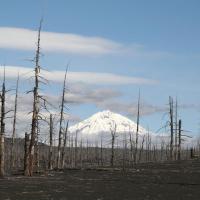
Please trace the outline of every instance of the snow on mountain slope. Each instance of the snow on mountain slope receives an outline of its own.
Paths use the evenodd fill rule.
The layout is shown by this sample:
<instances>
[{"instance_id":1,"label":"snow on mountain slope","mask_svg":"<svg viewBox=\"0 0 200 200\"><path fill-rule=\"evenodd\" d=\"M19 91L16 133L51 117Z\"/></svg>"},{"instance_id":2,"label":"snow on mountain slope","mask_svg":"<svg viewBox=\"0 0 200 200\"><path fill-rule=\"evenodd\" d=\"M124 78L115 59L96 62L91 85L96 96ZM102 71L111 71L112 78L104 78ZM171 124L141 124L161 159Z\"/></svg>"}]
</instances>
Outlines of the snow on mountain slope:
<instances>
[{"instance_id":1,"label":"snow on mountain slope","mask_svg":"<svg viewBox=\"0 0 200 200\"><path fill-rule=\"evenodd\" d=\"M104 138L110 138L111 131L113 131L116 124L116 135L119 137L125 135L122 133L128 133L133 132L131 133L136 133L137 125L135 122L119 114L111 112L112 111L106 110L108 111L99 112L95 114L89 118L69 128L69 131L71 134L76 133L80 136L78 137L96 140L98 141L98 139L100 136ZM143 127L139 126L139 134L142 135L147 133L147 132Z\"/></svg>"}]
</instances>

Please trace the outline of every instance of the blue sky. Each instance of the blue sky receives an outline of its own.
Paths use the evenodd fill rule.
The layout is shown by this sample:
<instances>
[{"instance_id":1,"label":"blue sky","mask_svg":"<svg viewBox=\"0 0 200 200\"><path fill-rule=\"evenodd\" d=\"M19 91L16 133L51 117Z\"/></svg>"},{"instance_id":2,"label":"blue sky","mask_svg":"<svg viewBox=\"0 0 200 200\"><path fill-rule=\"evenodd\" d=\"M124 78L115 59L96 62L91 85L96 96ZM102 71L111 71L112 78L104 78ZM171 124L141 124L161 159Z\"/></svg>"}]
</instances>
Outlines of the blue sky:
<instances>
[{"instance_id":1,"label":"blue sky","mask_svg":"<svg viewBox=\"0 0 200 200\"><path fill-rule=\"evenodd\" d=\"M145 79L146 83L139 81L135 83L110 84L108 80L103 84L97 81L88 82L84 80L84 95L79 98L86 98L85 102L74 103L69 105L71 114L79 117L83 119L100 110L109 109L126 115L135 120L135 104L137 100L138 91L140 87L144 114L141 122L144 127L148 125L153 132L161 127L166 121L168 117L163 118L168 102L169 95L177 98L180 105L179 116L183 121L184 129L190 130L195 136L198 132L200 119L200 91L199 87L200 61L200 15L199 11L200 1L174 0L162 1L156 0L148 1L142 0L138 1L130 0L95 0L33 0L35 1L27 0L1 0L0 25L0 37L4 30L4 41L0 41L0 62L9 66L33 67L35 65L26 60L34 57L34 48L28 48L21 37L22 47L17 42L19 38L15 32L27 30L36 31L42 15L44 19L42 30L48 33L60 33L78 36L77 46L73 46L66 49L61 44L55 48L55 44L48 44L48 40L41 48L44 55L41 59L41 64L45 69L52 70L64 71L67 64L70 60L70 71L75 72L92 72L96 74L108 73L125 77L129 77ZM45 88L47 93L51 92L56 95L60 94L61 86L61 82L49 88ZM74 81L67 87L72 88L72 92L78 91L79 81ZM96 42L97 47L102 47L99 52L91 45L92 41ZM15 45L10 45L9 41L11 39L7 33L11 33ZM106 100L99 99L100 94L105 95ZM86 49L82 51L82 47L86 42ZM110 98L107 98L107 93L112 94ZM89 97L88 93L94 93L94 95ZM91 52L87 49L91 46ZM47 50L50 45L51 51ZM67 42L63 45L69 46ZM58 39L62 36L57 35ZM12 29L3 29L6 27ZM79 41L83 43L79 45Z\"/></svg>"}]
</instances>

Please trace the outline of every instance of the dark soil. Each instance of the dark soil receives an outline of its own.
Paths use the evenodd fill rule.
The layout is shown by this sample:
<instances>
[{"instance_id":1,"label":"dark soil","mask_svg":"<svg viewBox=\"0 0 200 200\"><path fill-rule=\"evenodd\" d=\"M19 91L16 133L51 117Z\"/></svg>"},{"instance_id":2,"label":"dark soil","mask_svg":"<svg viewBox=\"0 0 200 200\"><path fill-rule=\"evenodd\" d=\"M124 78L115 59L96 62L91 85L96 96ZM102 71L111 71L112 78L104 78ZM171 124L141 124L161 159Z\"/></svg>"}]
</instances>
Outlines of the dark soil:
<instances>
[{"instance_id":1,"label":"dark soil","mask_svg":"<svg viewBox=\"0 0 200 200\"><path fill-rule=\"evenodd\" d=\"M123 172L120 170L101 169L97 170L67 170L60 172L52 172L47 175L36 175L32 177L17 176L7 177L0 179L0 200L70 200L136 200L200 200L200 161L186 161L156 164L142 164L135 169L130 171Z\"/></svg>"}]
</instances>

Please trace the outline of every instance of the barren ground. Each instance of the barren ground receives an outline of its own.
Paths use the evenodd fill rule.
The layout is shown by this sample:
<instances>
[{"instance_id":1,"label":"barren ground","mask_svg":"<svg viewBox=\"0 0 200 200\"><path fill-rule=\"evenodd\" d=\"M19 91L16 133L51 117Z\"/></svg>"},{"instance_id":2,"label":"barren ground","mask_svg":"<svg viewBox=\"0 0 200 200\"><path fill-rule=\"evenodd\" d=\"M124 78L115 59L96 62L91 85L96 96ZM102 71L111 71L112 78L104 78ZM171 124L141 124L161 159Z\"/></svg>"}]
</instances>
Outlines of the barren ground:
<instances>
[{"instance_id":1,"label":"barren ground","mask_svg":"<svg viewBox=\"0 0 200 200\"><path fill-rule=\"evenodd\" d=\"M11 176L0 179L0 200L60 200L127 200L125 199L134 200L195 200L200 200L200 161L188 161L174 162L162 164L142 164L134 170L123 172L119 170L66 170L58 172L52 172L47 175L37 175L33 177L26 177L19 175Z\"/></svg>"}]
</instances>

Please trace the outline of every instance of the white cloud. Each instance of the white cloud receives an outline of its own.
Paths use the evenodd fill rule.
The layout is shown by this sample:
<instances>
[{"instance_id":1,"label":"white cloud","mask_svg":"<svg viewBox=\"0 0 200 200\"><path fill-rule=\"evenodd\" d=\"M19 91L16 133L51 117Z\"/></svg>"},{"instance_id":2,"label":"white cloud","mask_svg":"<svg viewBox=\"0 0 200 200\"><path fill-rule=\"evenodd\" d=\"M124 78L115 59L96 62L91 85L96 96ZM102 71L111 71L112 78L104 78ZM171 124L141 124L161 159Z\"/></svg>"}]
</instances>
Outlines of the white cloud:
<instances>
[{"instance_id":1,"label":"white cloud","mask_svg":"<svg viewBox=\"0 0 200 200\"><path fill-rule=\"evenodd\" d=\"M103 38L99 37L89 37L76 34L47 32L43 31L41 33L41 46L43 51L54 52L76 53L81 54L95 54L97 55L114 53L119 51L125 47L121 44L108 39ZM0 27L0 48L18 49L23 50L34 50L36 46L37 36L37 31L35 31L28 29L8 27Z\"/></svg>"},{"instance_id":2,"label":"white cloud","mask_svg":"<svg viewBox=\"0 0 200 200\"><path fill-rule=\"evenodd\" d=\"M112 85L117 85L138 84L155 84L158 82L157 81L149 79L128 76L124 76L110 73L106 73L86 72L68 72L67 79L68 83L78 83L78 82L87 84ZM21 79L25 78L23 79L29 78L34 75L33 70L34 69L17 66L6 66L6 78L9 79L16 79L19 71L20 77ZM56 82L60 83L64 81L63 80L65 72L63 71L50 71L52 72L41 70L41 74L46 80ZM1 75L2 77L4 68L0 66L0 77Z\"/></svg>"}]
</instances>

